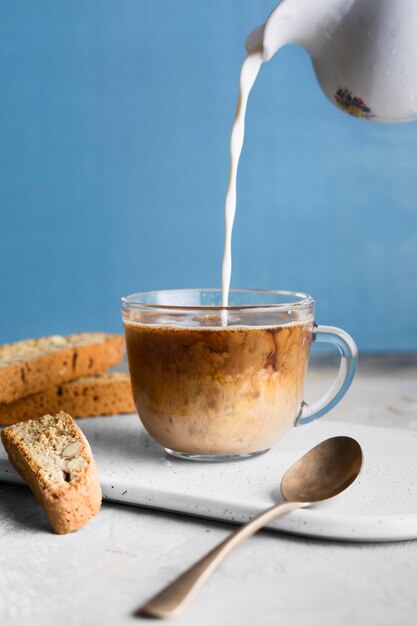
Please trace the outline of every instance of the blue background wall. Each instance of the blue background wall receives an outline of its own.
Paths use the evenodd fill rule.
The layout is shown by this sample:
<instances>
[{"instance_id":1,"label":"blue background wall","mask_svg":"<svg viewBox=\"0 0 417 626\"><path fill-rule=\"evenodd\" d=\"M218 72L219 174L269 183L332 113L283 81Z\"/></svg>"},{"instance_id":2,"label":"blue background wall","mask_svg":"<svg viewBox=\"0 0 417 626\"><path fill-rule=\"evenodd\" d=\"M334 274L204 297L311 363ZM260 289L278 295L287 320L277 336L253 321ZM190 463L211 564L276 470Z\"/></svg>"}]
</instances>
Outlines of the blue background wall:
<instances>
[{"instance_id":1,"label":"blue background wall","mask_svg":"<svg viewBox=\"0 0 417 626\"><path fill-rule=\"evenodd\" d=\"M263 0L89 0L23 0L0 4L0 170L0 273L0 341L38 335L83 330L120 330L119 296L142 289L219 285L223 234L223 205L229 165L229 136L236 102L238 76L246 33L263 21L275 2ZM317 320L343 326L353 334L363 351L417 350L417 124L386 126L362 123L337 111L319 91L306 52L290 46L264 66L250 100L247 123L247 138L241 163L234 245L233 286L300 289L317 297Z\"/></svg>"}]
</instances>

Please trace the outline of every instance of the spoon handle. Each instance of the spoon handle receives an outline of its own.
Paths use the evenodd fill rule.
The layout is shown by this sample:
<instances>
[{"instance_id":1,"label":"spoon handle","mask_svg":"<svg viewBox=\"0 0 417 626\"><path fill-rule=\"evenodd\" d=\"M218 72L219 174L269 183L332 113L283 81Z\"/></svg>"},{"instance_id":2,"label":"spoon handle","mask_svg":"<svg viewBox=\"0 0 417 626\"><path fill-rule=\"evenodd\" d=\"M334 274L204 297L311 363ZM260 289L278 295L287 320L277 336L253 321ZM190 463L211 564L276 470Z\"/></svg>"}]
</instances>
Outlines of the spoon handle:
<instances>
[{"instance_id":1,"label":"spoon handle","mask_svg":"<svg viewBox=\"0 0 417 626\"><path fill-rule=\"evenodd\" d=\"M299 502L288 502L271 507L255 517L250 521L233 532L217 546L209 552L155 596L139 608L138 613L163 619L175 617L183 612L206 580L227 555L236 547L271 521L296 509L308 506L311 503Z\"/></svg>"}]
</instances>

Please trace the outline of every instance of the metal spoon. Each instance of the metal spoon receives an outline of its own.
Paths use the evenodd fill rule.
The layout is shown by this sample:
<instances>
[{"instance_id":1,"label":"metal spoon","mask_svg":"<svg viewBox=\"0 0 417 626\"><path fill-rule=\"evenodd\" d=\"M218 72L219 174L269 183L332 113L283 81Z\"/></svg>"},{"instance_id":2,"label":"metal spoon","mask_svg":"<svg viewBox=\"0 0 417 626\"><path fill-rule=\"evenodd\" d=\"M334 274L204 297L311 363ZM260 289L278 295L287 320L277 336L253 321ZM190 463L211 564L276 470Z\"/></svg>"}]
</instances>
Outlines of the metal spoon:
<instances>
[{"instance_id":1,"label":"metal spoon","mask_svg":"<svg viewBox=\"0 0 417 626\"><path fill-rule=\"evenodd\" d=\"M361 448L356 440L345 436L339 436L325 440L313 448L297 461L286 473L281 482L281 494L286 502L269 508L232 533L216 547L151 599L139 608L138 613L163 619L177 617L183 612L202 585L230 551L271 521L296 509L306 507L313 503L329 499L341 493L351 485L360 473L363 457Z\"/></svg>"}]
</instances>

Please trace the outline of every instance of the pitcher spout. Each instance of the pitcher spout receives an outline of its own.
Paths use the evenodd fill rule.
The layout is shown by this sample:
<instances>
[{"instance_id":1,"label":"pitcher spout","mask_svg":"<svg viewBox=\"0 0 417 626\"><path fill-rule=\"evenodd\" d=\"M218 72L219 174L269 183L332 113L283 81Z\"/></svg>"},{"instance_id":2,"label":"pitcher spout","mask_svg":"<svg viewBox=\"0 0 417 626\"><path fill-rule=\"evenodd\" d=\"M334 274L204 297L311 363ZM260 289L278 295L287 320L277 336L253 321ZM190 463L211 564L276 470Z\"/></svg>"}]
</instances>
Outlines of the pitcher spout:
<instances>
[{"instance_id":1,"label":"pitcher spout","mask_svg":"<svg viewBox=\"0 0 417 626\"><path fill-rule=\"evenodd\" d=\"M267 61L283 46L287 44L298 44L306 48L311 54L324 38L330 37L332 33L338 26L342 18L357 0L323 0L319 2L311 0L283 0L271 13L265 23L253 30L246 39L245 46L248 53L261 50L262 60Z\"/></svg>"}]
</instances>

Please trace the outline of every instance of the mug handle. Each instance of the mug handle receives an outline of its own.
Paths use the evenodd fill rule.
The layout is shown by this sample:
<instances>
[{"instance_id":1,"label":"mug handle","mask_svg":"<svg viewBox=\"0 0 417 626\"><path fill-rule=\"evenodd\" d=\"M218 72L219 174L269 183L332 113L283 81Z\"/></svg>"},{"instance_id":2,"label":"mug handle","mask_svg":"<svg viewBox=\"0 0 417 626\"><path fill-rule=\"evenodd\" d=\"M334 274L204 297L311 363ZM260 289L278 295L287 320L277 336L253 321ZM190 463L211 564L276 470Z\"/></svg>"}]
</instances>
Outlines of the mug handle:
<instances>
[{"instance_id":1,"label":"mug handle","mask_svg":"<svg viewBox=\"0 0 417 626\"><path fill-rule=\"evenodd\" d=\"M357 347L352 337L346 332L340 328L329 326L321 326L315 325L313 331L313 341L328 343L336 346L340 353L341 359L338 373L330 389L317 401L310 406L303 402L300 414L295 425L304 425L322 416L328 412L343 398L350 386L357 368L358 352Z\"/></svg>"}]
</instances>

